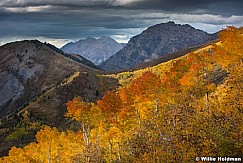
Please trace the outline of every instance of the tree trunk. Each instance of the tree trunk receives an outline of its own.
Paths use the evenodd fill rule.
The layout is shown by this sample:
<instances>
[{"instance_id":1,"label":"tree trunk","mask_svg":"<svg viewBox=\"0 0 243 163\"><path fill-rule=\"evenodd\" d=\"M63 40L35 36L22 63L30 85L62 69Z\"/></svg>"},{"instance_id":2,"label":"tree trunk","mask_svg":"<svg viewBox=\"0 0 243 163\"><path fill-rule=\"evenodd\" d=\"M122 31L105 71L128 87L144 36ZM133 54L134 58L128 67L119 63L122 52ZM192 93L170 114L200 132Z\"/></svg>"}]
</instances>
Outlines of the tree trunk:
<instances>
[{"instance_id":1,"label":"tree trunk","mask_svg":"<svg viewBox=\"0 0 243 163\"><path fill-rule=\"evenodd\" d=\"M110 162L114 161L113 160L112 157L113 149L113 145L111 141L110 140L109 138L110 150Z\"/></svg>"},{"instance_id":2,"label":"tree trunk","mask_svg":"<svg viewBox=\"0 0 243 163\"><path fill-rule=\"evenodd\" d=\"M158 98L156 98L155 103L156 111L155 109L156 113L157 115L159 111L158 101Z\"/></svg>"},{"instance_id":3,"label":"tree trunk","mask_svg":"<svg viewBox=\"0 0 243 163\"><path fill-rule=\"evenodd\" d=\"M118 146L118 160L121 161L120 149L120 145L119 141L117 142Z\"/></svg>"},{"instance_id":4,"label":"tree trunk","mask_svg":"<svg viewBox=\"0 0 243 163\"><path fill-rule=\"evenodd\" d=\"M209 103L208 94L209 96L208 92L205 93L206 107L206 112L209 113Z\"/></svg>"},{"instance_id":5,"label":"tree trunk","mask_svg":"<svg viewBox=\"0 0 243 163\"><path fill-rule=\"evenodd\" d=\"M138 121L139 129L139 137L141 137L142 133L142 126L141 119L138 108L136 108L136 112Z\"/></svg>"}]
</instances>

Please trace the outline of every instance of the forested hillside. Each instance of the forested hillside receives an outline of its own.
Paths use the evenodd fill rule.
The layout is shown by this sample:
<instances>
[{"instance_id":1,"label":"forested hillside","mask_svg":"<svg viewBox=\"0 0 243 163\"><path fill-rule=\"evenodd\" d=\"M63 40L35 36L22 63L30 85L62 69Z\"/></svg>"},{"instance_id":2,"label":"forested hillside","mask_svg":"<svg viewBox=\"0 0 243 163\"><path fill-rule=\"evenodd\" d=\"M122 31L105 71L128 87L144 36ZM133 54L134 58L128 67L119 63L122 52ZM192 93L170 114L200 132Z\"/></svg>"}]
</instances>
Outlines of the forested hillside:
<instances>
[{"instance_id":1,"label":"forested hillside","mask_svg":"<svg viewBox=\"0 0 243 163\"><path fill-rule=\"evenodd\" d=\"M77 97L67 103L67 113L64 115L77 122L66 131L59 131L55 128L45 126L37 133L36 138L37 142L29 144L23 148L19 148L13 147L9 152L9 156L4 157L0 162L117 162L194 162L195 158L200 156L225 157L229 156L234 157L243 156L243 35L243 28L228 27L219 34L220 42L203 51L192 53L182 57L157 66L138 71L135 75L129 72L120 74L120 79L129 78L116 90L106 92L102 99L95 103L90 103L83 101L81 97Z\"/></svg>"}]
</instances>

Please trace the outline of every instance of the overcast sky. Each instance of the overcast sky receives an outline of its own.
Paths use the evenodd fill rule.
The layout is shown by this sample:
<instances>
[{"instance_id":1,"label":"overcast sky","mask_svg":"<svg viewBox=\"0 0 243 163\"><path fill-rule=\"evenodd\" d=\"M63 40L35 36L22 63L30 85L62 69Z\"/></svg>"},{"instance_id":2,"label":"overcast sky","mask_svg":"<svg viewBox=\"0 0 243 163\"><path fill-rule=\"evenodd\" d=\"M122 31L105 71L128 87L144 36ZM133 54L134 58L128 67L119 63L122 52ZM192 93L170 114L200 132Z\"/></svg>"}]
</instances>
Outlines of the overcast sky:
<instances>
[{"instance_id":1,"label":"overcast sky","mask_svg":"<svg viewBox=\"0 0 243 163\"><path fill-rule=\"evenodd\" d=\"M140 33L148 27L160 23L171 21L182 24L189 24L196 28L201 29L209 33L213 33L229 25L233 25L237 27L243 26L243 0L0 0L0 45L9 42L26 39L37 39L51 43L59 47L71 41L75 41L89 37L109 36L115 39L119 42L127 42L131 37Z\"/></svg>"}]
</instances>

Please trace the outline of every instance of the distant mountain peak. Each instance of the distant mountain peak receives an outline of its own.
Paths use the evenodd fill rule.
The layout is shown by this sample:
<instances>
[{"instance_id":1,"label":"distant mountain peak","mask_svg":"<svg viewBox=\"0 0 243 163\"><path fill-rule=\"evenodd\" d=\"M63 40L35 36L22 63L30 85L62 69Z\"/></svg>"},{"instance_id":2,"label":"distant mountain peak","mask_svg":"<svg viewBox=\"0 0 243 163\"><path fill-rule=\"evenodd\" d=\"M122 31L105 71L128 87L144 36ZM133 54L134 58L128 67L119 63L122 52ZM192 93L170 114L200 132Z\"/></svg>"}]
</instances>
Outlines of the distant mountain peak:
<instances>
[{"instance_id":1,"label":"distant mountain peak","mask_svg":"<svg viewBox=\"0 0 243 163\"><path fill-rule=\"evenodd\" d=\"M117 42L117 41L108 36L102 36L97 40L104 41L110 41L118 43Z\"/></svg>"},{"instance_id":2,"label":"distant mountain peak","mask_svg":"<svg viewBox=\"0 0 243 163\"><path fill-rule=\"evenodd\" d=\"M196 29L193 27L187 24L184 25L178 24L172 21L170 21L166 23L157 24L148 28L140 34L131 38L126 46L121 50L107 60L100 64L101 68L108 70L117 70L126 69L138 66L140 64L144 63L170 53L181 50L191 47L195 46L200 45L213 40L218 36L209 34L201 30Z\"/></svg>"},{"instance_id":3,"label":"distant mountain peak","mask_svg":"<svg viewBox=\"0 0 243 163\"><path fill-rule=\"evenodd\" d=\"M65 45L61 48L64 52L72 54L78 54L90 60L97 65L109 58L109 57L113 55L120 50L126 45L118 43L115 40L110 37L106 36L103 36L98 39L97 39L90 37L87 38L83 40L80 40L71 44L69 43Z\"/></svg>"},{"instance_id":4,"label":"distant mountain peak","mask_svg":"<svg viewBox=\"0 0 243 163\"><path fill-rule=\"evenodd\" d=\"M168 24L177 24L173 21L169 21L169 22L166 23Z\"/></svg>"}]
</instances>

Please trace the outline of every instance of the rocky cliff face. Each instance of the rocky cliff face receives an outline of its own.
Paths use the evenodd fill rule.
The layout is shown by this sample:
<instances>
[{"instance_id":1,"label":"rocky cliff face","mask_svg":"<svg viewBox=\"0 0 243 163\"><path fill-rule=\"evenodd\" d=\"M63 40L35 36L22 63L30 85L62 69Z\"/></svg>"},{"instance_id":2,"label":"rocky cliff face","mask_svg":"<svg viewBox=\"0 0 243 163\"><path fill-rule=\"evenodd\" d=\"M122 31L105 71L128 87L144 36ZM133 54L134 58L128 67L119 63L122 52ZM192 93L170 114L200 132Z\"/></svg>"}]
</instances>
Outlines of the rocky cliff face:
<instances>
[{"instance_id":1,"label":"rocky cliff face","mask_svg":"<svg viewBox=\"0 0 243 163\"><path fill-rule=\"evenodd\" d=\"M0 118L10 112L13 112L27 104L29 101L38 95L42 94L45 90L53 86L64 79L68 75L78 70L78 69L87 68L88 66L83 65L73 61L67 58L61 54L51 49L46 45L40 42L35 40L36 41L23 41L12 43L10 43L0 47L0 113Z\"/></svg>"},{"instance_id":2,"label":"rocky cliff face","mask_svg":"<svg viewBox=\"0 0 243 163\"><path fill-rule=\"evenodd\" d=\"M184 25L176 24L173 22L167 22L169 23L164 23L153 26L142 32L141 34L131 38L127 45L121 50L107 60L100 64L100 67L106 70L116 70L129 68L137 66L142 63L147 62L151 60L159 58L160 56L190 47L199 45L208 42L217 38L217 35L213 34L209 34L203 31L194 28L189 25Z\"/></svg>"},{"instance_id":3,"label":"rocky cliff face","mask_svg":"<svg viewBox=\"0 0 243 163\"><path fill-rule=\"evenodd\" d=\"M121 44L116 42L116 41L109 37L104 37L104 36L99 39L89 38L88 38L84 40L80 40L76 42L67 44L61 48L64 52L71 54L78 54L86 58L91 61L95 64L97 65L109 58L109 57L113 55L120 50L125 46L125 44Z\"/></svg>"}]
</instances>

